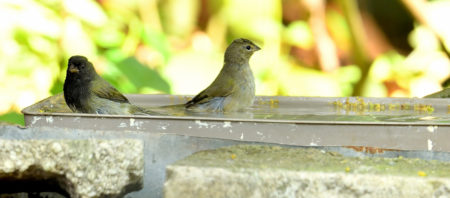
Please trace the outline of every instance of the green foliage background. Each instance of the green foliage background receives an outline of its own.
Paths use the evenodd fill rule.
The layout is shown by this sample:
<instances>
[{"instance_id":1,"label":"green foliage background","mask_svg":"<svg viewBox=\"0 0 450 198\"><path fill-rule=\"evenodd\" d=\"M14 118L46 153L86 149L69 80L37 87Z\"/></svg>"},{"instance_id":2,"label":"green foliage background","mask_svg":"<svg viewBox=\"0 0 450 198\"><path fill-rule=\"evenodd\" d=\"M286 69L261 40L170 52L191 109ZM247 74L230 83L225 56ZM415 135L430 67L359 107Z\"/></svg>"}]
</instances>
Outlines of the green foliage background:
<instances>
[{"instance_id":1,"label":"green foliage background","mask_svg":"<svg viewBox=\"0 0 450 198\"><path fill-rule=\"evenodd\" d=\"M49 96L61 92L68 58L73 55L83 55L88 57L102 76L124 93L139 93L196 94L209 84L220 70L224 49L234 38L244 37L253 40L264 49L252 57L251 63L257 82L257 95L336 96L351 96L356 84L366 75L368 80L361 95L382 97L391 96L411 97L424 95L440 89L440 84L450 75L450 64L438 37L426 26L416 23L408 38L413 51L401 54L394 48L390 48L371 57L369 74L365 75L357 61L343 61L341 54L347 54L349 60L353 57L351 24L345 17L345 10L339 9L340 1L327 1L324 16L327 30L337 49L340 61L338 67L326 72L317 61L307 62L313 56L322 55L313 53L303 59L293 52L314 52L318 43L309 20L314 11L305 14L302 10L298 11L302 17L293 18L286 17L297 12L285 8L294 1L262 0L116 0L9 0L0 2L0 108L0 120L23 124L21 109ZM446 22L437 20L450 18L444 8L450 8L449 1L433 1L428 3L436 16L431 20L441 27L445 27ZM444 28L444 46L449 46L450 31ZM302 0L294 5L304 6L309 0Z\"/></svg>"}]
</instances>

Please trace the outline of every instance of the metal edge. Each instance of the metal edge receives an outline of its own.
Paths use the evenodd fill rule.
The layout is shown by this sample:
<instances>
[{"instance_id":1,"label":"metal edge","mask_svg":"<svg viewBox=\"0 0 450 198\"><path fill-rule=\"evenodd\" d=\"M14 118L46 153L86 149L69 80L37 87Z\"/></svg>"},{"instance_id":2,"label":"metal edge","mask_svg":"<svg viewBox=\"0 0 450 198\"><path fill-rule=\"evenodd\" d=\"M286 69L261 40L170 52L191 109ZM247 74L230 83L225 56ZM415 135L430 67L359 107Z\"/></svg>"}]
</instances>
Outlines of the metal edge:
<instances>
[{"instance_id":1,"label":"metal edge","mask_svg":"<svg viewBox=\"0 0 450 198\"><path fill-rule=\"evenodd\" d=\"M123 118L128 119L132 118L145 119L151 118L152 119L186 120L197 120L220 121L247 122L272 123L303 124L323 124L330 125L328 124L341 125L375 125L398 126L450 126L450 123L434 123L425 121L420 123L414 122L372 122L350 121L327 121L293 120L262 119L242 118L213 117L195 116L182 116L184 117L176 116L152 115L134 115L130 116L126 115L89 114L77 113L43 113L31 112L30 110L34 105L48 99L46 98L34 104L24 108L21 112L25 116L29 115L34 116L51 116L74 117L84 117L107 118ZM256 101L259 99L266 100L279 100L281 99L287 101L304 101L311 100L323 102L333 102L339 100L357 100L361 98L368 101L389 99L396 103L401 102L409 102L414 103L418 101L421 103L432 102L436 105L448 105L450 108L450 100L441 98L393 98L371 97L307 97L285 96L257 96ZM157 99L161 99L169 97L178 98L188 98L192 96L188 95L180 95L158 94L150 94ZM133 99L140 98L150 95L136 94L126 94L126 96Z\"/></svg>"},{"instance_id":2,"label":"metal edge","mask_svg":"<svg viewBox=\"0 0 450 198\"><path fill-rule=\"evenodd\" d=\"M131 119L129 118L138 119L148 119L175 120L201 120L212 121L227 122L225 121L234 122L247 122L270 123L277 123L298 124L302 124L333 125L375 125L398 126L450 126L450 123L438 123L422 122L418 123L410 122L371 122L349 121L322 121L300 120L293 120L261 119L225 118L193 116L186 116L180 117L176 116L146 115L135 115L131 116L121 115L94 114L73 113L26 113L26 115L39 116L50 116L73 117L84 117L107 118L116 118Z\"/></svg>"}]
</instances>

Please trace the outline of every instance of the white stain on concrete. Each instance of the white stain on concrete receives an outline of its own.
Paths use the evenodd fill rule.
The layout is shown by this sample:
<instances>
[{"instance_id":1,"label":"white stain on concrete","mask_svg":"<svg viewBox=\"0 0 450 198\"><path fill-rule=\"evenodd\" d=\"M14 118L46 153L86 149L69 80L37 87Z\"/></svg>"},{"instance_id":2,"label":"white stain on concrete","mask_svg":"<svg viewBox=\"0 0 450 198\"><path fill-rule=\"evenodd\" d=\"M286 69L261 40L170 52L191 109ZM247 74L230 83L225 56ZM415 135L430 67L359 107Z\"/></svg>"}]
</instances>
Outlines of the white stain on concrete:
<instances>
[{"instance_id":1,"label":"white stain on concrete","mask_svg":"<svg viewBox=\"0 0 450 198\"><path fill-rule=\"evenodd\" d=\"M227 128L232 127L231 122L227 121L224 121L224 123L222 127L225 128Z\"/></svg>"},{"instance_id":2,"label":"white stain on concrete","mask_svg":"<svg viewBox=\"0 0 450 198\"><path fill-rule=\"evenodd\" d=\"M46 122L50 124L52 124L54 120L52 116L47 116L46 118Z\"/></svg>"},{"instance_id":3,"label":"white stain on concrete","mask_svg":"<svg viewBox=\"0 0 450 198\"><path fill-rule=\"evenodd\" d=\"M431 151L433 148L433 144L432 140L428 139L427 142L428 147L428 151Z\"/></svg>"},{"instance_id":4,"label":"white stain on concrete","mask_svg":"<svg viewBox=\"0 0 450 198\"><path fill-rule=\"evenodd\" d=\"M198 128L204 128L202 127L208 128L209 126L207 122L201 122L200 120L196 120L195 122L198 126Z\"/></svg>"},{"instance_id":5,"label":"white stain on concrete","mask_svg":"<svg viewBox=\"0 0 450 198\"><path fill-rule=\"evenodd\" d=\"M264 133L260 132L261 131L256 131L256 134L260 136L260 140L266 139L265 138Z\"/></svg>"},{"instance_id":6,"label":"white stain on concrete","mask_svg":"<svg viewBox=\"0 0 450 198\"><path fill-rule=\"evenodd\" d=\"M126 128L127 126L127 124L123 122L121 123L120 123L118 127L121 128Z\"/></svg>"},{"instance_id":7,"label":"white stain on concrete","mask_svg":"<svg viewBox=\"0 0 450 198\"><path fill-rule=\"evenodd\" d=\"M240 140L243 140L244 138L244 134L242 133L241 132Z\"/></svg>"},{"instance_id":8,"label":"white stain on concrete","mask_svg":"<svg viewBox=\"0 0 450 198\"><path fill-rule=\"evenodd\" d=\"M256 131L256 135L262 136L261 137L261 139L264 139L265 138L264 133L260 132L261 131Z\"/></svg>"},{"instance_id":9,"label":"white stain on concrete","mask_svg":"<svg viewBox=\"0 0 450 198\"><path fill-rule=\"evenodd\" d=\"M129 122L130 122L129 126L130 124L130 128L131 126L135 126L135 119L131 118L130 118Z\"/></svg>"},{"instance_id":10,"label":"white stain on concrete","mask_svg":"<svg viewBox=\"0 0 450 198\"><path fill-rule=\"evenodd\" d=\"M39 116L35 116L34 118L33 116L32 125L36 124L37 121L42 119L43 118Z\"/></svg>"},{"instance_id":11,"label":"white stain on concrete","mask_svg":"<svg viewBox=\"0 0 450 198\"><path fill-rule=\"evenodd\" d=\"M310 144L308 145L313 146L317 146L318 144L314 142L310 142Z\"/></svg>"},{"instance_id":12,"label":"white stain on concrete","mask_svg":"<svg viewBox=\"0 0 450 198\"><path fill-rule=\"evenodd\" d=\"M130 127L136 127L136 129L140 129L143 123L143 121L136 121L135 119L131 118L130 119Z\"/></svg>"},{"instance_id":13,"label":"white stain on concrete","mask_svg":"<svg viewBox=\"0 0 450 198\"><path fill-rule=\"evenodd\" d=\"M438 127L439 126L428 126L427 129L428 132L432 133L436 131L437 131Z\"/></svg>"}]
</instances>

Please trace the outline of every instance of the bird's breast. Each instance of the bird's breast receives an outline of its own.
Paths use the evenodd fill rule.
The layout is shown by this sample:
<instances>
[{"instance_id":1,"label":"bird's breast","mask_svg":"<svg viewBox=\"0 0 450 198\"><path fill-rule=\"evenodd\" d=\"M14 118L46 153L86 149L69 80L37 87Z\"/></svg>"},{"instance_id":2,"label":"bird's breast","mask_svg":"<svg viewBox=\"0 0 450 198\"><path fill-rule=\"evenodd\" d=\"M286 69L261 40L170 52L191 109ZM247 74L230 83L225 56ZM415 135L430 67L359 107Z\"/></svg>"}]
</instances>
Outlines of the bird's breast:
<instances>
[{"instance_id":1,"label":"bird's breast","mask_svg":"<svg viewBox=\"0 0 450 198\"><path fill-rule=\"evenodd\" d=\"M249 67L245 67L235 76L238 77L234 80L237 82L235 85L233 93L224 101L224 110L227 111L234 111L249 107L253 104L254 99L255 95L255 84L253 74L250 68Z\"/></svg>"}]
</instances>

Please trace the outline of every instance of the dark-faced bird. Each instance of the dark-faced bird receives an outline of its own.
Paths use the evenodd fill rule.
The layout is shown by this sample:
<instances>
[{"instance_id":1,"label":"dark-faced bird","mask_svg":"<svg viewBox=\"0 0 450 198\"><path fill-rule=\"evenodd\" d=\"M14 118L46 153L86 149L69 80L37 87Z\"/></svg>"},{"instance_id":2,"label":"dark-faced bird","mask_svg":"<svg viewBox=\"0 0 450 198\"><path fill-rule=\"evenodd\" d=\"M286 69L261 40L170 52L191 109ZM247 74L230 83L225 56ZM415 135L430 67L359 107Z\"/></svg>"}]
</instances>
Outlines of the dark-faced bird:
<instances>
[{"instance_id":1,"label":"dark-faced bird","mask_svg":"<svg viewBox=\"0 0 450 198\"><path fill-rule=\"evenodd\" d=\"M139 115L153 114L152 113L140 107L130 104L129 100L108 82L98 75L92 63L84 56L73 56L69 59L68 64L67 73L63 89L65 102L73 112L80 113L103 114Z\"/></svg>"}]
</instances>

